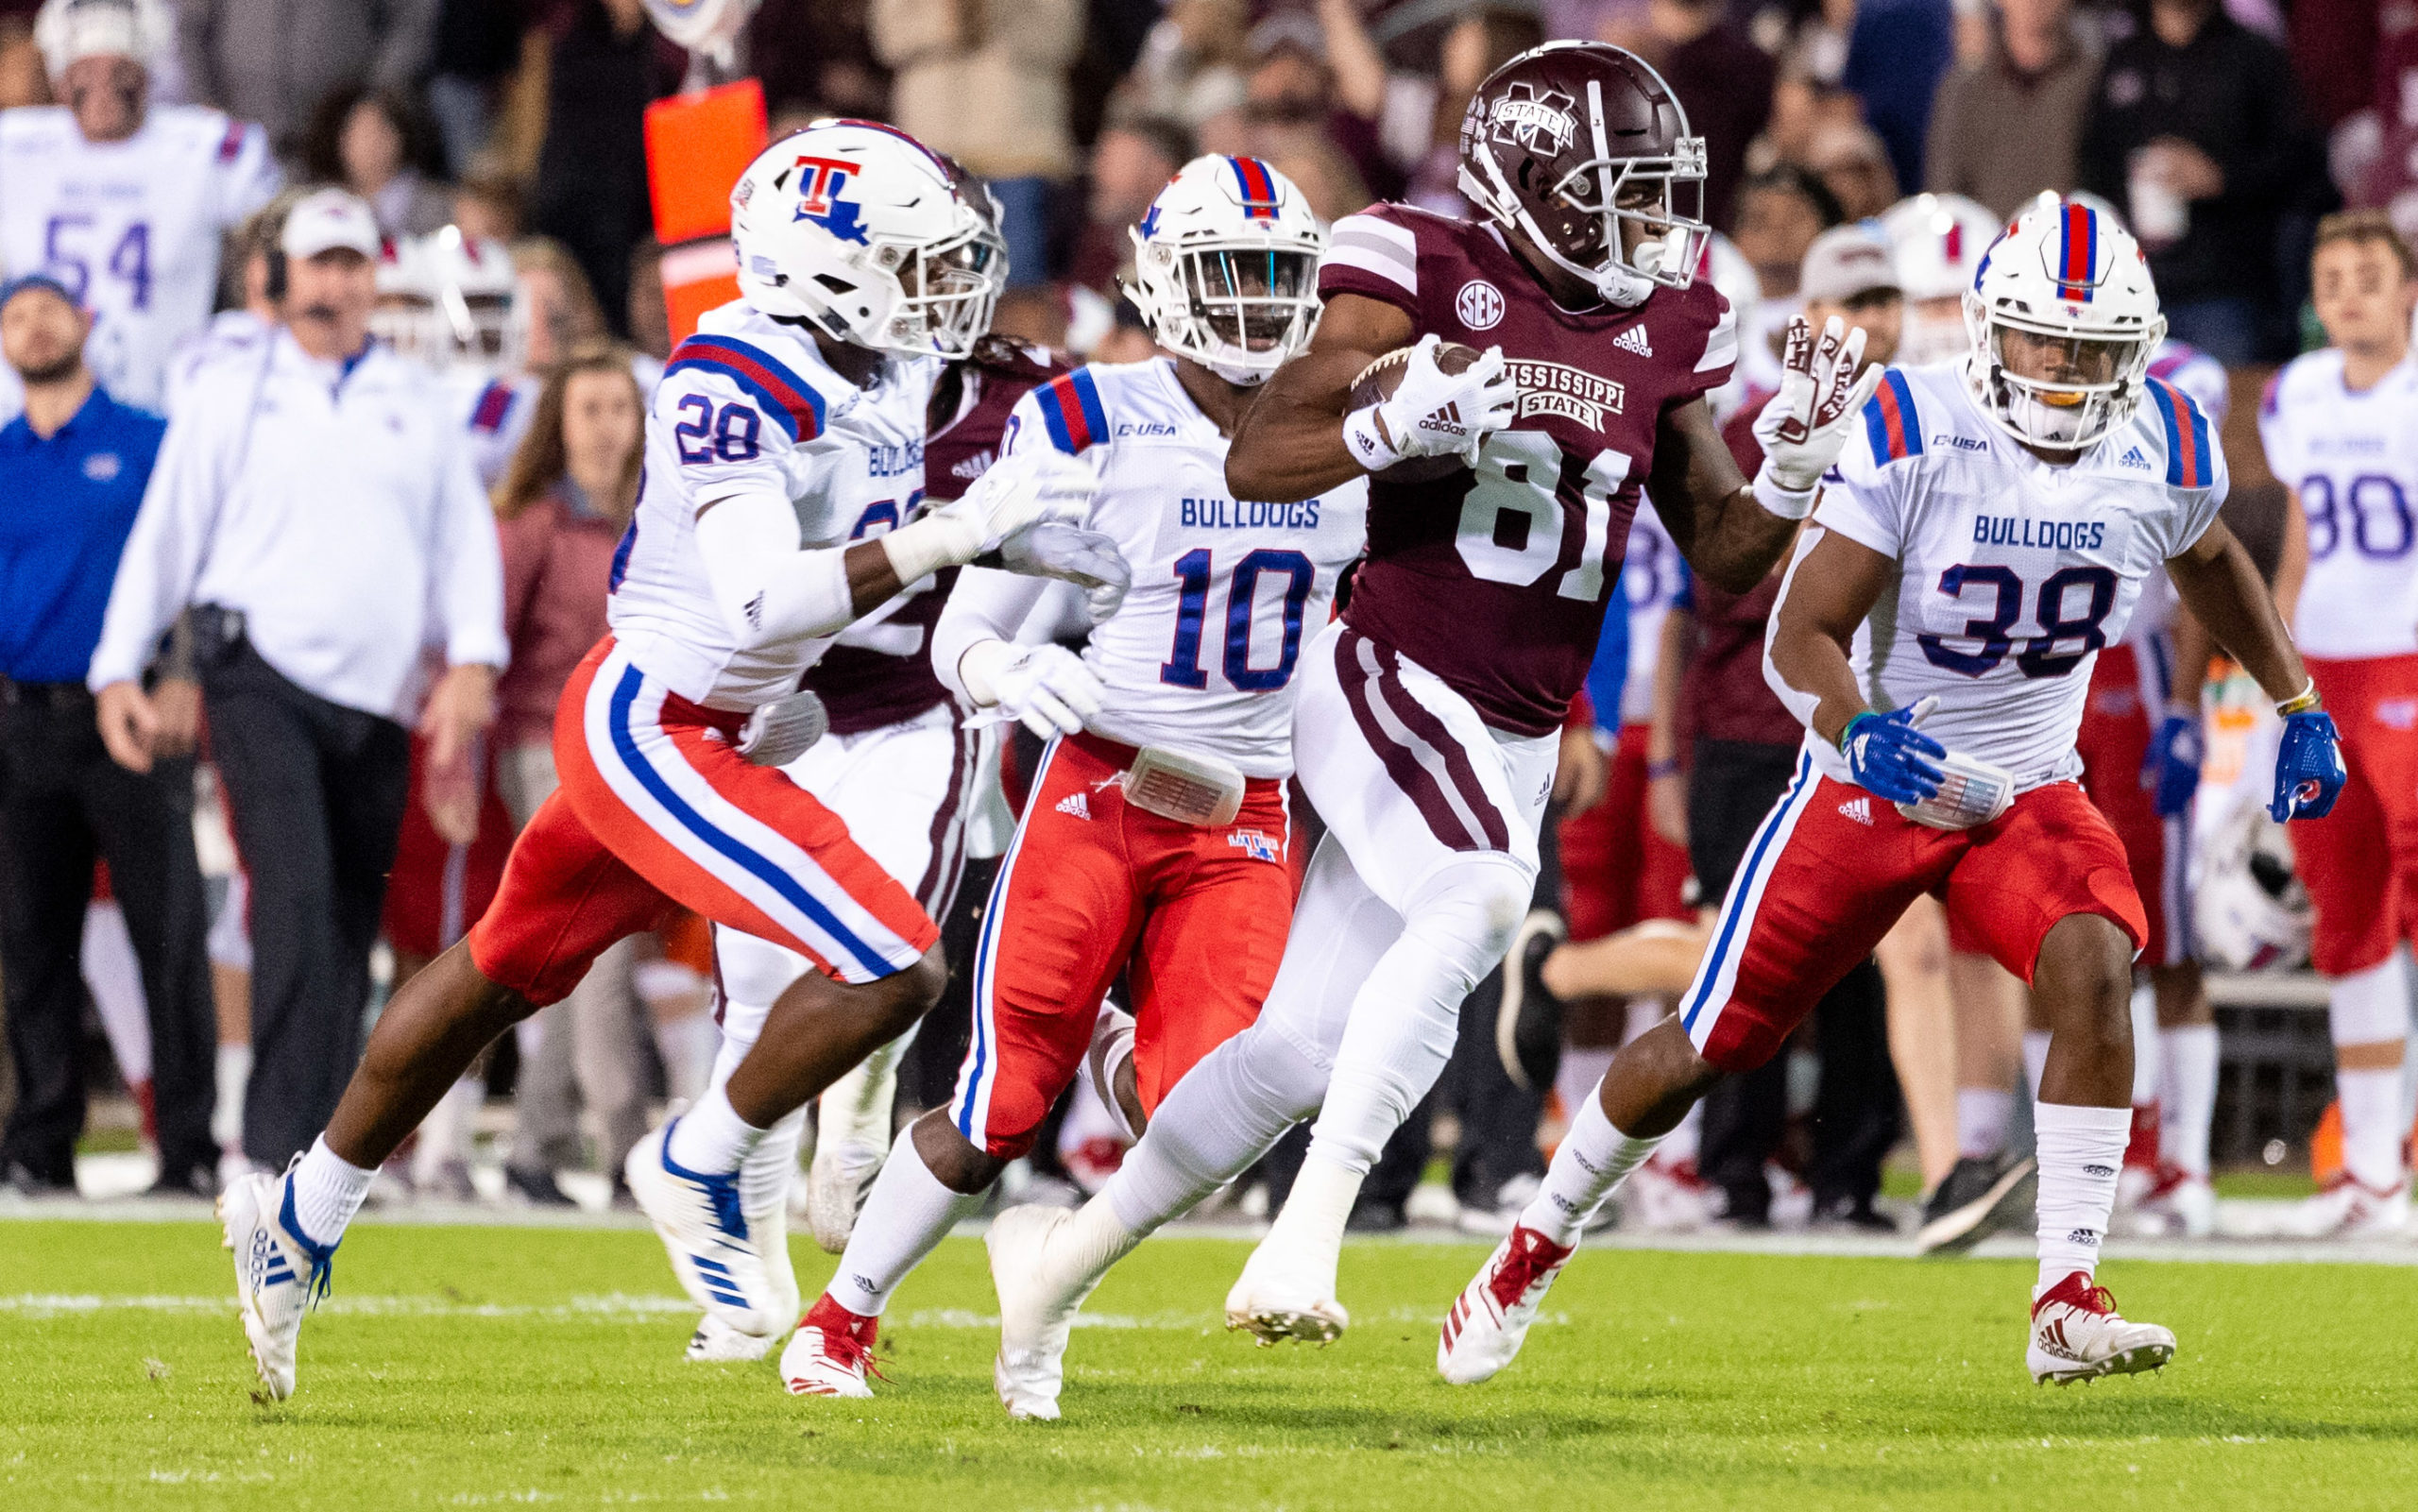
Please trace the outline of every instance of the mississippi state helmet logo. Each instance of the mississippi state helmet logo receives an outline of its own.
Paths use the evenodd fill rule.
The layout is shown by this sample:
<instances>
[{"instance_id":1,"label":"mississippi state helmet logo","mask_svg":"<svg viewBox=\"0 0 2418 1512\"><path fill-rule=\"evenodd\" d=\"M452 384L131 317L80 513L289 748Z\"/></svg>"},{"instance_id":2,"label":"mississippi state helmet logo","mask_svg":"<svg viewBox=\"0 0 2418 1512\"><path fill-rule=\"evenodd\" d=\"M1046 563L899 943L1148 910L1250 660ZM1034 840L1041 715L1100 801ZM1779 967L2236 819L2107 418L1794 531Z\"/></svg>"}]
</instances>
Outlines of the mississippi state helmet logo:
<instances>
[{"instance_id":1,"label":"mississippi state helmet logo","mask_svg":"<svg viewBox=\"0 0 2418 1512\"><path fill-rule=\"evenodd\" d=\"M793 220L814 220L841 241L863 244L868 241L856 203L840 196L847 184L860 170L857 163L844 160L800 156L795 164L799 177L799 203Z\"/></svg>"},{"instance_id":2,"label":"mississippi state helmet logo","mask_svg":"<svg viewBox=\"0 0 2418 1512\"><path fill-rule=\"evenodd\" d=\"M1544 158L1557 157L1576 140L1578 128L1571 95L1548 86L1541 91L1528 80L1514 80L1492 107L1489 124L1494 141L1519 146Z\"/></svg>"}]
</instances>

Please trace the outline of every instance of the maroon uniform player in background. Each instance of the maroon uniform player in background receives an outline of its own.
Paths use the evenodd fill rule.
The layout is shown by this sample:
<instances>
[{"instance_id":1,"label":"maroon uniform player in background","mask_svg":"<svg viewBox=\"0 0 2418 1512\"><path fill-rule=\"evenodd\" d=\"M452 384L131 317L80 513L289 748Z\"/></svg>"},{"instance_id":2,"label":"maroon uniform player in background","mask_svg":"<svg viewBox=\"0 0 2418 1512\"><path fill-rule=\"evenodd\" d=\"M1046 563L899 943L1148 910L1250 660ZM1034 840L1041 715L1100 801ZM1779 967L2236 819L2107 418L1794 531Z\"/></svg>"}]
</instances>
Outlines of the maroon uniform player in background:
<instances>
[{"instance_id":1,"label":"maroon uniform player in background","mask_svg":"<svg viewBox=\"0 0 2418 1512\"><path fill-rule=\"evenodd\" d=\"M1709 235L1699 210L1706 149L1660 76L1632 54L1604 44L1558 42L1516 57L1480 85L1461 126L1460 184L1479 218L1456 221L1394 204L1338 221L1320 270L1322 321L1309 351L1272 378L1240 423L1226 476L1236 500L1299 501L1371 474L1369 553L1341 620L1303 652L1294 734L1301 784L1330 829L1309 866L1282 969L1257 1025L1206 1058L1172 1093L1099 1200L1012 1255L994 1238L1006 1338L999 1368L1051 1395L1071 1309L1115 1256L1246 1166L1294 1122L1318 1112L1310 1153L1287 1204L1228 1298L1228 1321L1268 1339L1336 1337L1348 1320L1334 1293L1339 1237L1366 1170L1446 1063L1466 994L1499 962L1534 891L1539 824L1558 763L1557 731L1592 659L1641 487L1650 488L1668 531L1695 571L1736 591L1754 586L1788 546L1869 386L1856 382L1862 333L1792 331L1790 378L1765 415L1769 459L1750 489L1723 443L1702 396L1729 376L1737 337L1727 301L1696 275ZM1375 358L1417 342L1389 398L1354 409L1354 385ZM1436 359L1439 340L1485 348L1475 364L1448 374Z\"/></svg>"}]
</instances>

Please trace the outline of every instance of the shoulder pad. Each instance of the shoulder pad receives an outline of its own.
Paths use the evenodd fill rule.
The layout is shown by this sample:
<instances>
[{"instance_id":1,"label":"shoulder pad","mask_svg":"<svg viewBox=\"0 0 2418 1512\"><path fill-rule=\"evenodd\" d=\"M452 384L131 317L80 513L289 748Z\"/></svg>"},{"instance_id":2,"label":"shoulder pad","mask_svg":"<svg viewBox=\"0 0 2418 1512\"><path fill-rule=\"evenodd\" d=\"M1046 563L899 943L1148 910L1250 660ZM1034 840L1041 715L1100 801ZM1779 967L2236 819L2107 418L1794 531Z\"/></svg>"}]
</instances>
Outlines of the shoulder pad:
<instances>
[{"instance_id":1,"label":"shoulder pad","mask_svg":"<svg viewBox=\"0 0 2418 1512\"><path fill-rule=\"evenodd\" d=\"M1109 427L1099 389L1090 366L1078 368L1032 390L1031 395L1052 444L1064 453L1078 454L1107 438Z\"/></svg>"},{"instance_id":2,"label":"shoulder pad","mask_svg":"<svg viewBox=\"0 0 2418 1512\"><path fill-rule=\"evenodd\" d=\"M1885 369L1881 383L1862 412L1865 432L1876 464L1883 465L1924 454L1922 425L1911 383L1901 370L1892 367Z\"/></svg>"},{"instance_id":3,"label":"shoulder pad","mask_svg":"<svg viewBox=\"0 0 2418 1512\"><path fill-rule=\"evenodd\" d=\"M2148 382L2150 403L2147 407L2163 432L2167 462L2165 479L2169 487L2204 488L2215 485L2216 462L2210 430L2205 416L2188 395L2166 380L2152 378Z\"/></svg>"}]
</instances>

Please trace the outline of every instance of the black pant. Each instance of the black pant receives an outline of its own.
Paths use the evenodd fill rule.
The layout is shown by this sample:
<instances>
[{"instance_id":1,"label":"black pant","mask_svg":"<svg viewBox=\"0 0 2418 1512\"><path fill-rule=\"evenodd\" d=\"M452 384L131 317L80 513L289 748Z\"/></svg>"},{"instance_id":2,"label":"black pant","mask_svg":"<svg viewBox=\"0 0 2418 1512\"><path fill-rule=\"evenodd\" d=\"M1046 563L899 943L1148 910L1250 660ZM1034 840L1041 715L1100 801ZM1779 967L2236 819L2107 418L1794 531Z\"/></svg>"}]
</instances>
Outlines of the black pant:
<instances>
[{"instance_id":1,"label":"black pant","mask_svg":"<svg viewBox=\"0 0 2418 1512\"><path fill-rule=\"evenodd\" d=\"M1876 964L1868 958L1859 963L1814 1007L1812 1020L1821 1069L1808 1173L1817 1207L1867 1206L1879 1190L1881 1164L1899 1130L1899 1090L1887 1047L1885 986ZM1699 739L1694 746L1688 798L1692 866L1708 898L1725 894L1757 830L1794 775L1798 755L1795 746ZM1724 1079L1706 1096L1699 1170L1706 1180L1725 1191L1730 1215L1756 1221L1767 1215L1769 1192L1763 1167L1786 1131L1786 1052L1750 1071Z\"/></svg>"},{"instance_id":2,"label":"black pant","mask_svg":"<svg viewBox=\"0 0 2418 1512\"><path fill-rule=\"evenodd\" d=\"M331 703L293 685L240 640L205 665L203 678L214 757L226 786L236 836L250 884L249 920L254 956L251 1013L254 1063L246 1101L244 1151L252 1161L275 1170L310 1144L328 1121L359 1058L369 966L409 787L409 732L391 720Z\"/></svg>"},{"instance_id":3,"label":"black pant","mask_svg":"<svg viewBox=\"0 0 2418 1512\"><path fill-rule=\"evenodd\" d=\"M109 758L90 700L72 692L52 700L0 701L0 960L5 962L6 1015L18 1095L5 1131L5 1157L51 1183L72 1183L74 1146L83 1127L81 937L96 857L106 858L138 960L146 995L153 1056L152 1084L162 1170L180 1176L217 1159L209 1128L214 1096L214 1019L205 946L207 904L192 840L193 764L189 759L161 761L148 775L128 773Z\"/></svg>"}]
</instances>

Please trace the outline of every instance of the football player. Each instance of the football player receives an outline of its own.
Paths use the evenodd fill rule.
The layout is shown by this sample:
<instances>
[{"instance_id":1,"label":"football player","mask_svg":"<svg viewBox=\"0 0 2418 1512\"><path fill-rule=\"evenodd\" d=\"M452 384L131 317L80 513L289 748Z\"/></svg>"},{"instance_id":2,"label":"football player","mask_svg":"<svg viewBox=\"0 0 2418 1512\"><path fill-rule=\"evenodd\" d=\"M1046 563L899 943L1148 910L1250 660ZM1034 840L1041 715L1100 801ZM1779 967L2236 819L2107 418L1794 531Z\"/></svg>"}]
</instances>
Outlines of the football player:
<instances>
[{"instance_id":1,"label":"football player","mask_svg":"<svg viewBox=\"0 0 2418 1512\"><path fill-rule=\"evenodd\" d=\"M148 67L175 45L175 20L165 0L48 0L37 17L36 38L61 104L0 111L0 265L12 274L47 272L97 317L86 355L96 379L120 400L156 410L163 405L166 365L173 348L209 322L216 293L222 235L274 195L279 175L263 129L204 107L150 103Z\"/></svg>"},{"instance_id":2,"label":"football player","mask_svg":"<svg viewBox=\"0 0 2418 1512\"><path fill-rule=\"evenodd\" d=\"M2418 290L2410 248L2380 212L2352 212L2323 223L2312 257L2314 309L2331 345L2294 360L2272 380L2261 405L2260 431L2273 470L2293 490L2277 591L2311 654L2317 686L2343 719L2356 776L2333 817L2293 833L2293 855L2314 909L2311 962L2328 981L2343 1149L2342 1177L2302 1215L2310 1232L2397 1232L2408 1220L2409 1178L2402 1149L2409 1128L2401 1095L2409 991L2400 944L2409 935L2418 877L2418 732L2410 716L2418 689L2418 365L2410 361L2410 326Z\"/></svg>"},{"instance_id":3,"label":"football player","mask_svg":"<svg viewBox=\"0 0 2418 1512\"><path fill-rule=\"evenodd\" d=\"M571 678L554 740L561 783L517 839L498 899L468 937L415 977L387 1006L326 1133L283 1175L245 1178L220 1202L254 1363L272 1397L291 1393L300 1318L375 1171L488 1041L575 984L602 949L683 908L795 950L817 966L772 1004L761 1040L723 1086L633 1149L624 1171L692 1297L741 1334L766 1334L785 1321L763 1251L742 1211L739 1168L768 1128L928 1010L945 980L934 923L821 803L779 771L819 734L821 708L798 681L834 635L935 571L1010 546L1023 566L1055 548L1115 561L1084 533L1036 527L1082 513L1091 480L1081 465L1040 452L989 474L962 499L872 540L847 539L865 507L892 484L881 460L920 442L939 360L966 350L997 288L988 228L940 159L891 127L826 120L772 144L732 190L741 298L709 313L675 352L649 413L641 502L613 564L610 633Z\"/></svg>"},{"instance_id":4,"label":"football player","mask_svg":"<svg viewBox=\"0 0 2418 1512\"><path fill-rule=\"evenodd\" d=\"M782 1357L782 1376L792 1392L865 1397L867 1353L894 1289L1033 1139L1093 1043L1103 994L1121 973L1132 993L1132 1096L1140 1123L1201 1056L1254 1021L1284 951L1294 881L1286 796L1296 674L1364 537L1366 486L1354 478L1303 501L1273 503L1227 497L1227 446L1247 402L1308 340L1318 315L1314 275L1325 239L1297 187L1260 160L1211 155L1185 165L1134 228L1136 304L1166 355L1132 365L1088 365L1027 396L1012 417L1008 458L1039 450L1097 459L1101 480L1086 523L1116 539L1135 585L1119 608L1094 623L1081 657L1052 643L1040 581L976 570L963 578L934 636L933 662L974 707L998 710L1049 739L1018 829L995 882L974 968L974 1033L954 1096L893 1147L839 1269ZM1028 1385L1004 1354L996 1381L1013 1415L1056 1417L1055 1378Z\"/></svg>"},{"instance_id":5,"label":"football player","mask_svg":"<svg viewBox=\"0 0 2418 1512\"><path fill-rule=\"evenodd\" d=\"M1061 1349L1073 1306L1115 1256L1247 1167L1294 1122L1318 1112L1310 1151L1286 1207L1228 1299L1228 1320L1266 1338L1334 1338L1348 1321L1334 1290L1339 1238L1364 1176L1388 1138L1436 1079L1457 1035L1461 1000L1501 960L1535 890L1538 828L1555 774L1560 723L1591 664L1642 486L1650 481L1663 525L1692 570L1742 590L1762 577L1793 535L1879 370L1857 379L1863 335L1796 331L1788 391L1765 412L1767 466L1751 487L1739 474L1702 399L1732 368L1737 336L1726 300L1702 280L1704 146L1662 79L1635 56L1607 44L1557 42L1520 55L1489 77L1471 100L1460 135L1461 186L1479 217L1462 221L1392 204L1337 221L1319 275L1325 310L1310 351L1273 379L1247 414L1227 463L1228 494L1237 499L1304 500L1371 474L1370 548L1340 621L1303 650L1294 746L1303 786L1331 829L1310 864L1283 968L1257 1026L1215 1051L1180 1085L1103 1193L1045 1244L995 1249L1010 1357ZM1399 385L1373 403L1353 398L1373 359L1403 350ZM1438 358L1442 339L1487 349L1457 372Z\"/></svg>"},{"instance_id":6,"label":"football player","mask_svg":"<svg viewBox=\"0 0 2418 1512\"><path fill-rule=\"evenodd\" d=\"M1438 1368L1453 1383L1484 1381L1509 1362L1593 1210L1716 1079L1759 1065L1918 894L1934 892L2004 967L2031 984L2054 1030L2036 1102L2039 1266L2025 1358L2035 1379L2078 1380L2162 1367L2175 1349L2171 1331L2124 1319L2094 1277L2131 1123L2131 961L2149 932L2120 841L2082 790L2075 740L2096 654L2121 636L2143 584L2164 564L2182 598L2273 699L2287 720L2271 806L2276 819L2324 816L2346 780L2333 725L2248 555L2217 518L2227 479L2213 430L2193 399L2146 372L2165 324L2138 245L2086 206L2066 203L2031 209L1991 248L1967 306L1975 344L1964 365L1890 371L1828 485L1784 585L1765 654L1766 678L1809 730L1794 780L1759 832L1723 904L1710 949L1676 1016L1629 1045L1575 1116L1537 1200L1449 1311Z\"/></svg>"}]
</instances>

